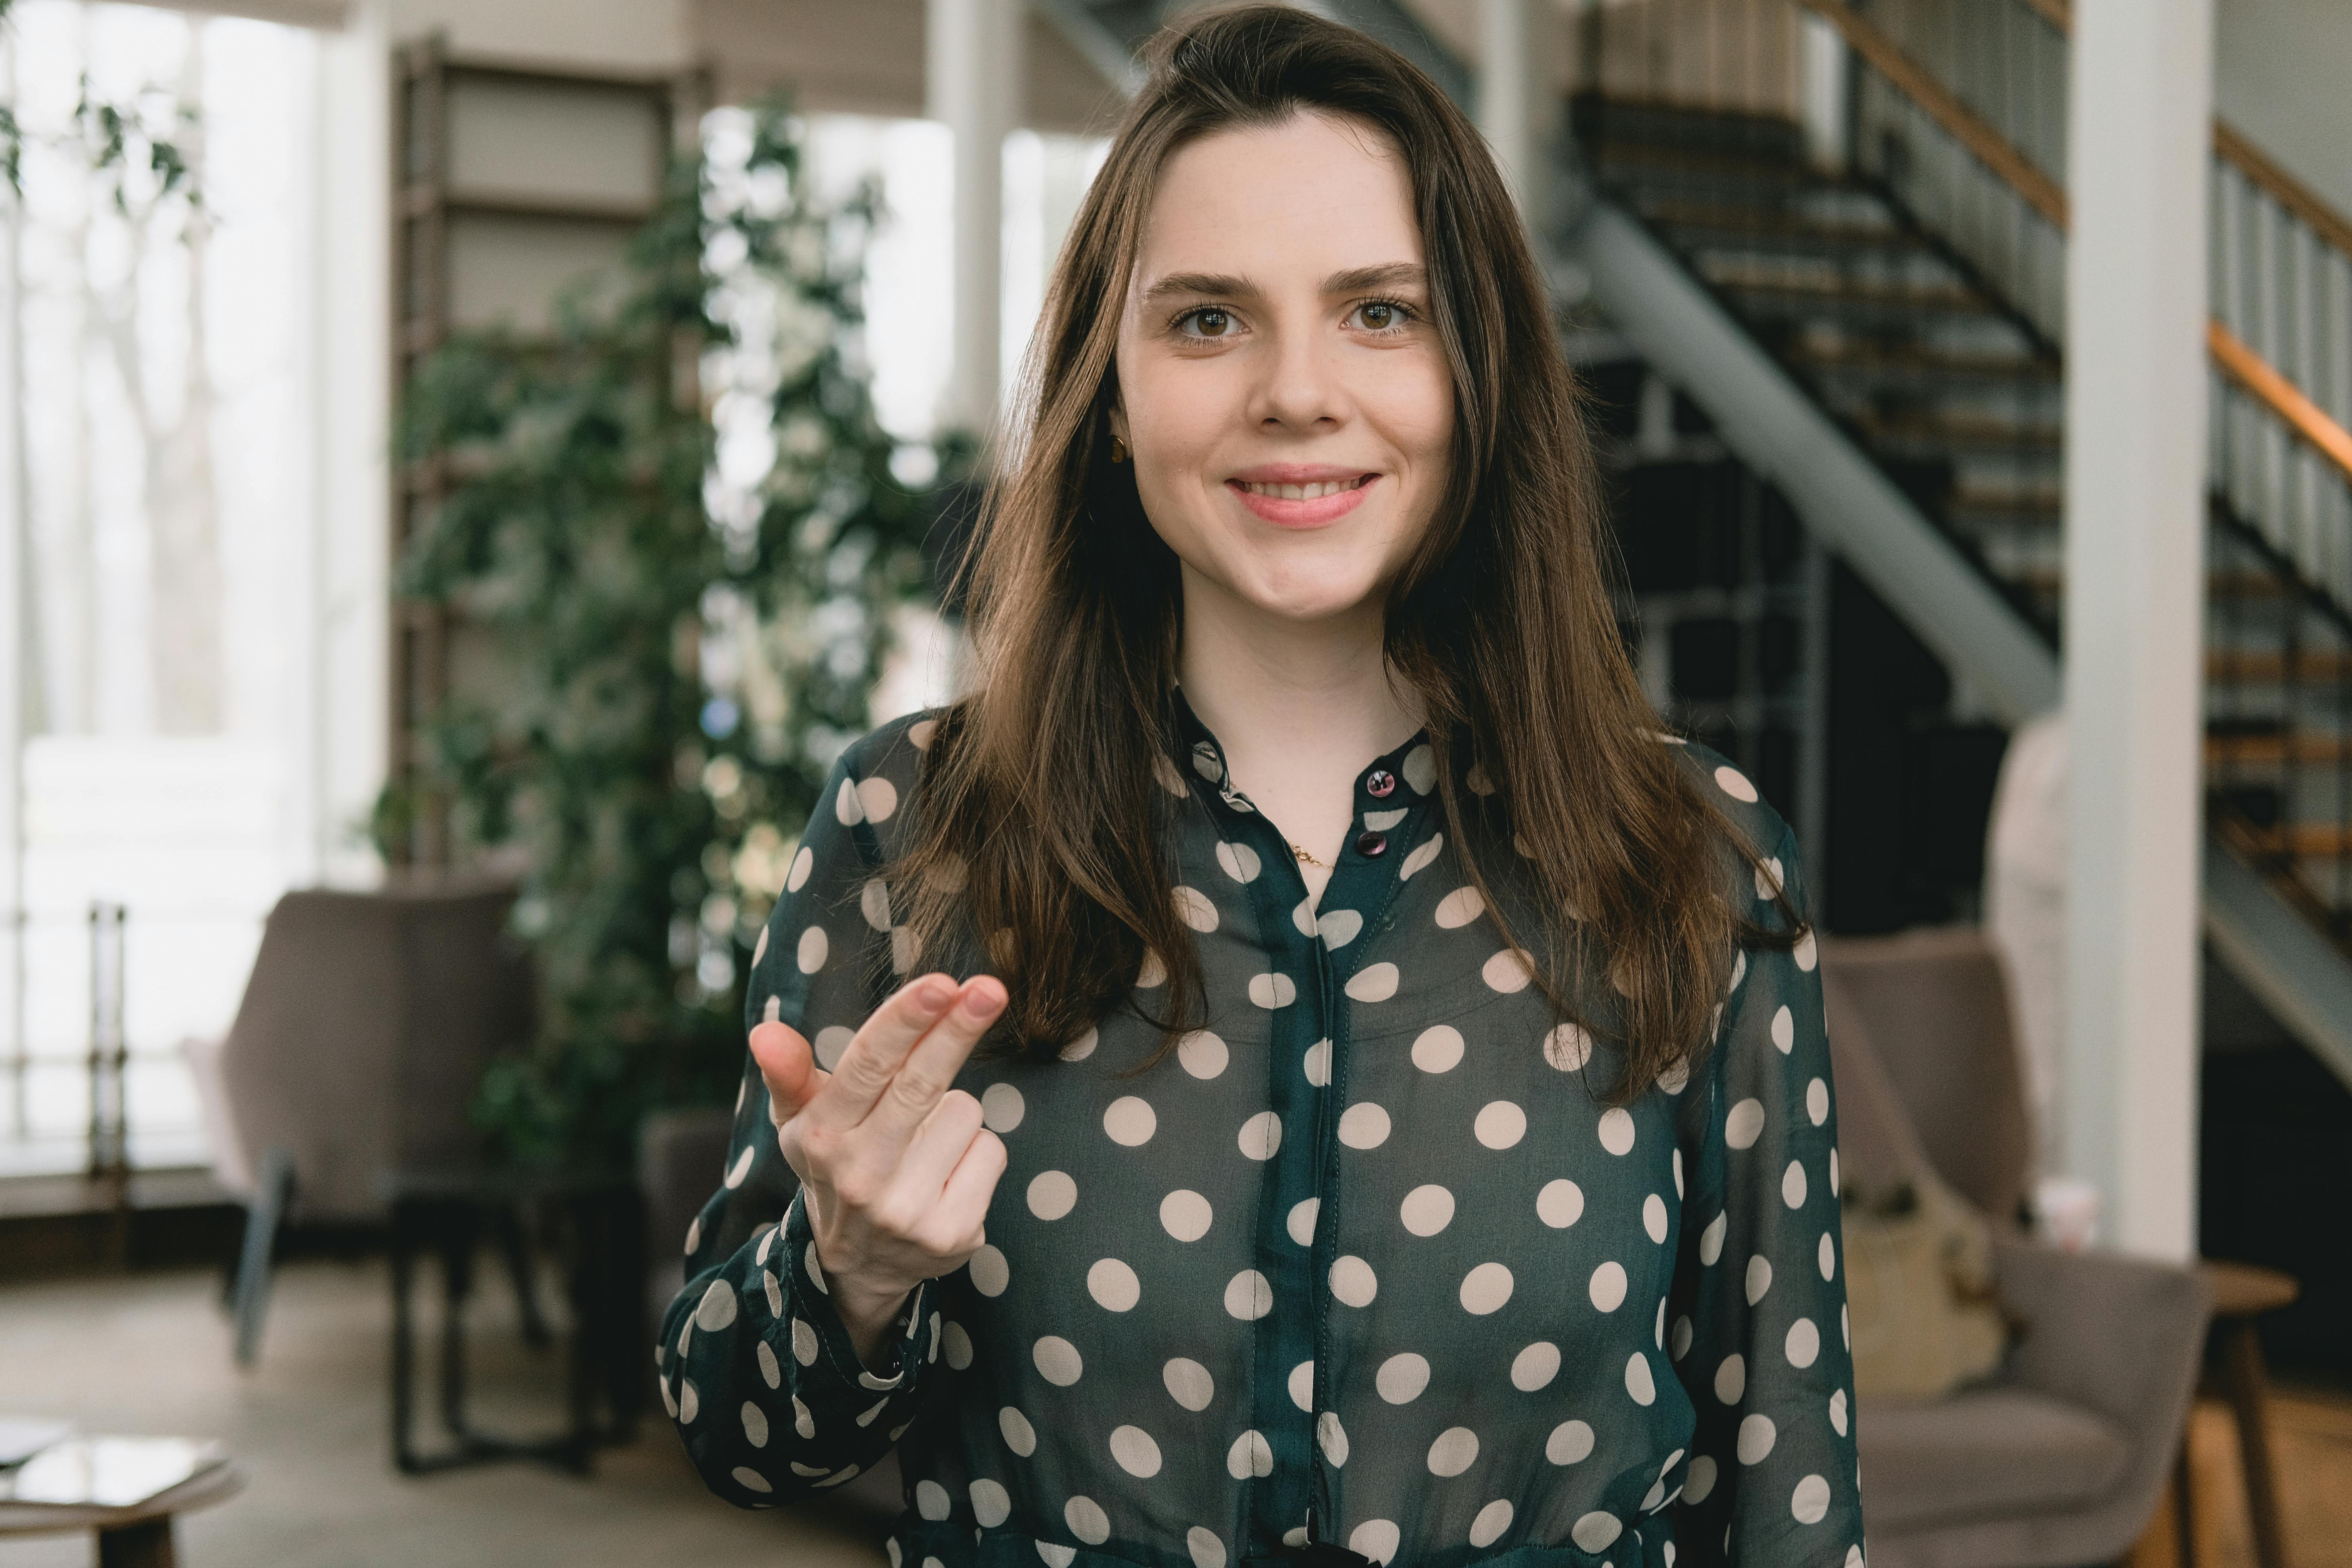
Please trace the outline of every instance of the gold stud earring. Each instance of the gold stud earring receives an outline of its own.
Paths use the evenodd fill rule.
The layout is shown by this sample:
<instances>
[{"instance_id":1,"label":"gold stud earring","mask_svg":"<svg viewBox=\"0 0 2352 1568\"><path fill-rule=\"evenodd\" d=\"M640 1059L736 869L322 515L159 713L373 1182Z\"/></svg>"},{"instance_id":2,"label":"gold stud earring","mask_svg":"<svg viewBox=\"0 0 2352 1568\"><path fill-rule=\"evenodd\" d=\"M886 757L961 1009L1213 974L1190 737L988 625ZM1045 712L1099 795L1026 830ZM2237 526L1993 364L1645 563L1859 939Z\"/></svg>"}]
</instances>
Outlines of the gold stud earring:
<instances>
[{"instance_id":1,"label":"gold stud earring","mask_svg":"<svg viewBox=\"0 0 2352 1568\"><path fill-rule=\"evenodd\" d=\"M1123 440L1115 434L1111 437L1110 447L1110 460L1115 464L1124 463L1128 459L1129 450Z\"/></svg>"}]
</instances>

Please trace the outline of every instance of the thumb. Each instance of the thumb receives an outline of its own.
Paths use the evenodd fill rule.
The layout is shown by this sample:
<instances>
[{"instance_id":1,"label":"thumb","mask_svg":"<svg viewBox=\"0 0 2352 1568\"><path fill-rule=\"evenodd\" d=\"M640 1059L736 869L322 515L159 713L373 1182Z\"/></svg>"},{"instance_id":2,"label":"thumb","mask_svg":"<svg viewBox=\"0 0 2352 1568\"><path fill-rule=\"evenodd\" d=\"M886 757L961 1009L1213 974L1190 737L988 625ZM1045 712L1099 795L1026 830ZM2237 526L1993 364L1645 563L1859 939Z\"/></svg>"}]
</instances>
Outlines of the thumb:
<instances>
[{"instance_id":1,"label":"thumb","mask_svg":"<svg viewBox=\"0 0 2352 1568\"><path fill-rule=\"evenodd\" d=\"M749 1035L750 1048L763 1078L770 1098L772 1120L780 1127L806 1107L830 1076L815 1067L813 1050L806 1039L789 1026L771 1020L753 1028Z\"/></svg>"}]
</instances>

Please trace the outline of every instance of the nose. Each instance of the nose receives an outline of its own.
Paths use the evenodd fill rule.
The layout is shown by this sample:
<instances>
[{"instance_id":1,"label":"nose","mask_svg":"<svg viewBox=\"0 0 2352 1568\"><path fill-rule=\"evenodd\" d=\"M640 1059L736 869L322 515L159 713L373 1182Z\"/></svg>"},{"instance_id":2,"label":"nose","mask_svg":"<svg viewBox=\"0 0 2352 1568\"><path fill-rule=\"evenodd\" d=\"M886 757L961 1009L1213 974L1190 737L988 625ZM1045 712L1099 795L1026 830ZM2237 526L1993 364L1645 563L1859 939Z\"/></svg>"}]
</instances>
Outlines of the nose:
<instances>
[{"instance_id":1,"label":"nose","mask_svg":"<svg viewBox=\"0 0 2352 1568\"><path fill-rule=\"evenodd\" d=\"M1328 432L1347 422L1350 403L1332 356L1332 345L1312 330L1286 323L1272 334L1274 340L1261 361L1262 373L1253 389L1251 416L1262 431L1302 434Z\"/></svg>"}]
</instances>

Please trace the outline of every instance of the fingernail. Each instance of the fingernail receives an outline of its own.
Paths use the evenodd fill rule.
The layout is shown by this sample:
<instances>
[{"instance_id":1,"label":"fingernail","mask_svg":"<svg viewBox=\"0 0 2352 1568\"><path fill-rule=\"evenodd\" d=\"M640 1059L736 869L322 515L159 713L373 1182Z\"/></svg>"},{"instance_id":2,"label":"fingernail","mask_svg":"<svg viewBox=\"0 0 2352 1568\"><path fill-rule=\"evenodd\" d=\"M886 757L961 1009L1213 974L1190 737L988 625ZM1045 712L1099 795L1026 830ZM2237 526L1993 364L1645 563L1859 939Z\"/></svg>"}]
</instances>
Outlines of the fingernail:
<instances>
[{"instance_id":1,"label":"fingernail","mask_svg":"<svg viewBox=\"0 0 2352 1568\"><path fill-rule=\"evenodd\" d=\"M917 993L917 1001L927 1009L934 1013L945 1010L958 994L958 987L943 976L929 979Z\"/></svg>"},{"instance_id":2,"label":"fingernail","mask_svg":"<svg viewBox=\"0 0 2352 1568\"><path fill-rule=\"evenodd\" d=\"M965 990L961 1009L970 1016L977 1018L992 1016L1003 1004L992 987L973 985Z\"/></svg>"}]
</instances>

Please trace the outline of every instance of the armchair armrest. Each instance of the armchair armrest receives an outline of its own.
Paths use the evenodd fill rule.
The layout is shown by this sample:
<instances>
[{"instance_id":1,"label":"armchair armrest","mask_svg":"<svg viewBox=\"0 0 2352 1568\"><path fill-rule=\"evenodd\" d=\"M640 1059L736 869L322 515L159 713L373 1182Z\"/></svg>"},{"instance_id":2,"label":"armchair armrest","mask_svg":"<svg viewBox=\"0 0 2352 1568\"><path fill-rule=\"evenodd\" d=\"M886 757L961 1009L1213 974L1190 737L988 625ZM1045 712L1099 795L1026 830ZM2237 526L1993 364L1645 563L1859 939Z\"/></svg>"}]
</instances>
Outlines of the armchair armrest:
<instances>
[{"instance_id":1,"label":"armchair armrest","mask_svg":"<svg viewBox=\"0 0 2352 1568\"><path fill-rule=\"evenodd\" d=\"M2009 1366L2009 1380L2099 1412L2133 1433L2161 1433L2168 1451L2179 1428L2197 1380L2211 1305L2211 1288L2196 1270L2107 1254L2068 1254L2020 1239L1997 1238L1994 1257L2000 1302L2027 1325Z\"/></svg>"}]
</instances>

